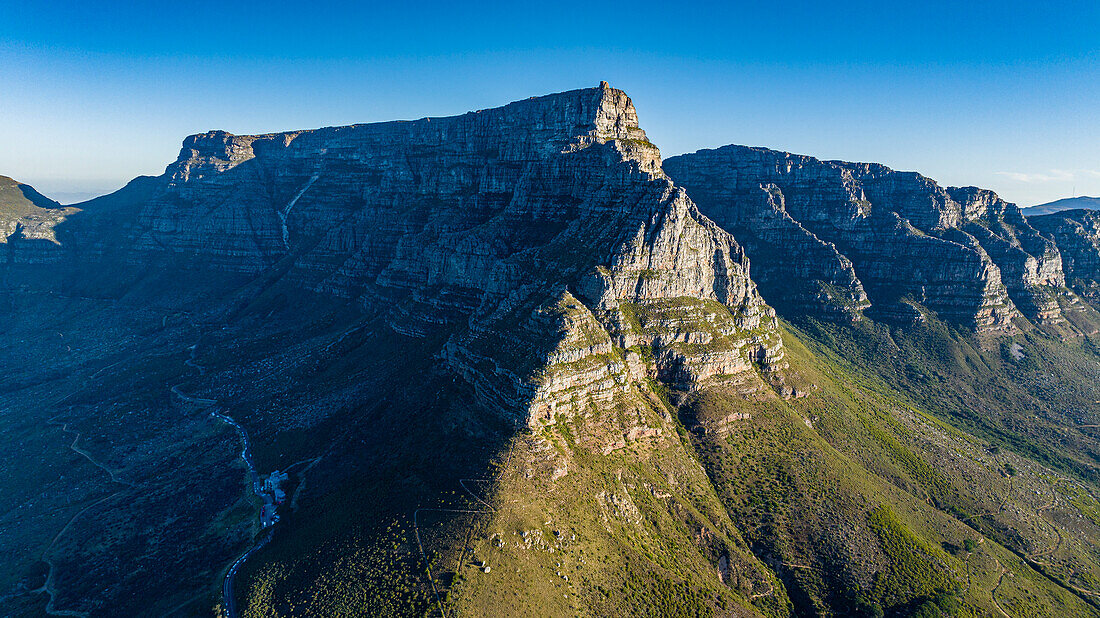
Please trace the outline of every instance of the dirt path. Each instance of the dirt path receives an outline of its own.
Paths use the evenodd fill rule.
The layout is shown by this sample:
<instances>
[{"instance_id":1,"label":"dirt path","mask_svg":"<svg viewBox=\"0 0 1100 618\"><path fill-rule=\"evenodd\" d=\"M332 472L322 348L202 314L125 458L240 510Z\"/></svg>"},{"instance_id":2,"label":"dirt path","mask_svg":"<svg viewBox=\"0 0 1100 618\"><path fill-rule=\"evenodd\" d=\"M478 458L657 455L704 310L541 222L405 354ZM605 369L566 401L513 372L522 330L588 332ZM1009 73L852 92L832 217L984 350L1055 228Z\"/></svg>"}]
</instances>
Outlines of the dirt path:
<instances>
[{"instance_id":1,"label":"dirt path","mask_svg":"<svg viewBox=\"0 0 1100 618\"><path fill-rule=\"evenodd\" d=\"M1004 618L1013 618L1007 613L1006 613L997 600L996 596L998 591L1002 585L1007 571L996 557L993 557L1000 569L1000 574L998 582L991 592L991 598L995 607Z\"/></svg>"},{"instance_id":2,"label":"dirt path","mask_svg":"<svg viewBox=\"0 0 1100 618\"><path fill-rule=\"evenodd\" d=\"M95 501L77 512L55 536L42 554L42 560L47 563L48 567L47 579L43 586L35 591L47 594L49 598L45 611L48 615L61 616L75 616L86 617L88 613L70 610L59 610L54 607L56 592L53 582L55 573L55 566L48 556L53 547L58 541L69 529L78 518L93 508L106 501L119 495L122 491L119 490Z\"/></svg>"},{"instance_id":3,"label":"dirt path","mask_svg":"<svg viewBox=\"0 0 1100 618\"><path fill-rule=\"evenodd\" d=\"M73 434L74 438L69 448L82 456L95 466L107 473L112 482L131 487L135 486L131 483L120 479L117 472L100 463L88 452L80 448L78 445L81 436L80 432L70 429L68 422L60 423L56 421L57 416L47 421L47 423L56 426L60 426L63 432Z\"/></svg>"},{"instance_id":4,"label":"dirt path","mask_svg":"<svg viewBox=\"0 0 1100 618\"><path fill-rule=\"evenodd\" d=\"M1052 556L1060 547L1065 540L1058 526L1042 517L1041 513L1045 510L1050 510L1054 508L1056 504L1056 496L1052 496L1050 503L1046 505L1036 508L1036 514L1040 520L1047 524L1057 534L1057 541L1053 546L1036 553L1027 557L1037 563L1050 565L1049 562L1037 559L1040 557Z\"/></svg>"},{"instance_id":5,"label":"dirt path","mask_svg":"<svg viewBox=\"0 0 1100 618\"><path fill-rule=\"evenodd\" d=\"M769 589L765 592L761 593L751 594L748 597L750 600L770 596L774 594L774 586L769 580Z\"/></svg>"},{"instance_id":6,"label":"dirt path","mask_svg":"<svg viewBox=\"0 0 1100 618\"><path fill-rule=\"evenodd\" d=\"M56 590L54 586L55 566L49 555L56 544L69 530L78 519L93 508L121 494L125 490L119 489L89 504L72 516L59 532L51 540L42 554L42 560L48 565L47 580L38 591L47 594L49 598L45 610L47 614L57 616L69 616L86 617L88 613L71 610L60 610L55 608ZM81 433L71 429L68 422L60 423L54 417L47 421L48 425L60 426L63 432L73 434L74 438L69 448L106 473L112 483L122 485L127 489L135 486L131 483L120 479L117 472L100 463L88 452L78 447Z\"/></svg>"},{"instance_id":7,"label":"dirt path","mask_svg":"<svg viewBox=\"0 0 1100 618\"><path fill-rule=\"evenodd\" d=\"M323 455L312 459L307 467L296 473L299 480L297 487L296 487L289 504L292 511L297 511L299 498L306 486L306 474L323 459ZM290 466L285 470L288 472L295 466L303 462L298 462Z\"/></svg>"}]
</instances>

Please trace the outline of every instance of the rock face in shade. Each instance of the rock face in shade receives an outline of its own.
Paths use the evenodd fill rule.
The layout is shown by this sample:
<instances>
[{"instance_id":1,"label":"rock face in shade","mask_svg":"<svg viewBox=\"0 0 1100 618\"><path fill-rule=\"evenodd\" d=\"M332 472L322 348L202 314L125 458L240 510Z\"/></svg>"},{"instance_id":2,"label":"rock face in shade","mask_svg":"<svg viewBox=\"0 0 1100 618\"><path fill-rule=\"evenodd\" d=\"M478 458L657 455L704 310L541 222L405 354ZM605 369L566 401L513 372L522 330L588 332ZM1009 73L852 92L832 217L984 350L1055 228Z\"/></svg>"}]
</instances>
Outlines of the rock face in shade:
<instances>
[{"instance_id":1,"label":"rock face in shade","mask_svg":"<svg viewBox=\"0 0 1100 618\"><path fill-rule=\"evenodd\" d=\"M664 169L678 185L684 186L703 212L739 238L755 262L754 274L767 301L783 310L836 319L857 319L862 312L891 320L919 320L927 309L946 321L980 329L1005 329L1018 310L1031 319L1056 322L1062 318L1052 292L1064 285L1059 249L1030 226L1015 205L1003 201L992 192L975 188L944 188L920 174L895 171L881 165L827 161L760 148L729 146L666 159Z\"/></svg>"},{"instance_id":2,"label":"rock face in shade","mask_svg":"<svg viewBox=\"0 0 1100 618\"><path fill-rule=\"evenodd\" d=\"M456 326L440 354L449 367L473 384L484 404L535 422L624 395L633 381L651 374L687 389L717 381L732 381L751 390L764 385L753 365L769 367L783 359L773 311L765 305L749 275L749 260L731 235L706 217L662 172L659 151L646 138L629 97L603 83L600 87L561 93L458 116L250 136L215 131L186 138L178 160L163 175L88 204L84 215L66 228L57 251L76 262L110 261L140 268L168 261L181 268L257 274L275 273L289 284L356 300L366 308L384 313L393 330L416 338Z\"/></svg>"},{"instance_id":3,"label":"rock face in shade","mask_svg":"<svg viewBox=\"0 0 1100 618\"><path fill-rule=\"evenodd\" d=\"M1063 267L1068 285L1076 292L1094 301L1100 300L1100 211L1092 210L1079 209L1063 211L1051 214L1028 217L1028 222L1034 227L1057 244L1063 258Z\"/></svg>"}]
</instances>

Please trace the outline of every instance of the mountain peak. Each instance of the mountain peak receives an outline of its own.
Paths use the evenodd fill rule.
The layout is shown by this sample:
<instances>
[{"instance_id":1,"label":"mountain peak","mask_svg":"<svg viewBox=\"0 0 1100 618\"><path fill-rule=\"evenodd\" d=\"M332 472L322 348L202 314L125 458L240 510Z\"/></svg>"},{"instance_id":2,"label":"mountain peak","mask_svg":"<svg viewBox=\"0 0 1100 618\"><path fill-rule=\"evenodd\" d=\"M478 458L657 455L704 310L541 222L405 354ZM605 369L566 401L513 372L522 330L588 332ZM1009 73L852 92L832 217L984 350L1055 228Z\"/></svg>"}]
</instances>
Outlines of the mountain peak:
<instances>
[{"instance_id":1,"label":"mountain peak","mask_svg":"<svg viewBox=\"0 0 1100 618\"><path fill-rule=\"evenodd\" d=\"M61 204L41 194L31 186L9 177L0 175L0 207L5 209L34 207L41 208L61 208Z\"/></svg>"},{"instance_id":2,"label":"mountain peak","mask_svg":"<svg viewBox=\"0 0 1100 618\"><path fill-rule=\"evenodd\" d=\"M573 150L612 140L621 140L625 149L651 173L659 170L659 151L651 144L640 126L634 105L626 93L601 82L599 86L534 97L505 105L447 117L430 117L409 121L391 121L252 135L237 135L220 129L185 137L178 159L165 171L174 180L183 182L218 174L265 153L276 153L285 149L297 149L297 156L323 156L331 149L340 151L373 146L387 142L408 143L410 147L470 151L495 148L512 153L526 153L543 158L565 150Z\"/></svg>"},{"instance_id":3,"label":"mountain peak","mask_svg":"<svg viewBox=\"0 0 1100 618\"><path fill-rule=\"evenodd\" d=\"M64 207L59 203L42 195L32 187L6 176L0 176L0 243L6 243L10 237L56 241L53 227L77 209Z\"/></svg>"},{"instance_id":4,"label":"mountain peak","mask_svg":"<svg viewBox=\"0 0 1100 618\"><path fill-rule=\"evenodd\" d=\"M1100 209L1100 197L1076 196L1077 197L1065 198L1023 209L1024 215L1029 216L1042 215L1054 213L1066 210L1079 209Z\"/></svg>"}]
</instances>

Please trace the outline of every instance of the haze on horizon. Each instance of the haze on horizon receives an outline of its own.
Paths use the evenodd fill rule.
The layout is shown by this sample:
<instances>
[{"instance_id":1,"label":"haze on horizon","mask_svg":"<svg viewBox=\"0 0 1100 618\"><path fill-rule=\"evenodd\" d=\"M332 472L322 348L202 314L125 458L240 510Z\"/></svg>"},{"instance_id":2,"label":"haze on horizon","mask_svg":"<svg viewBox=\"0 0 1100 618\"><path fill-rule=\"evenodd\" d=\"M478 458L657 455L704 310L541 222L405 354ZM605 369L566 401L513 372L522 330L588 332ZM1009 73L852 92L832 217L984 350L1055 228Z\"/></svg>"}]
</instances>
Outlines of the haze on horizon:
<instances>
[{"instance_id":1,"label":"haze on horizon","mask_svg":"<svg viewBox=\"0 0 1100 618\"><path fill-rule=\"evenodd\" d=\"M438 2L377 6L315 1L305 13L300 4L275 1L241 7L206 1L189 3L187 13L107 2L29 3L0 2L0 132L0 171L66 203L114 190L139 174L157 175L175 158L184 136L216 128L240 134L458 114L536 95L610 82L633 97L645 130L666 156L734 143L774 148L822 158L880 162L897 169L918 171L948 185L979 185L1025 206L1076 195L1100 194L1100 3L1068 1L1057 10L1025 2L975 3L964 8L945 1L893 6L858 1L842 9L798 2L764 7L758 3L669 5L647 2L600 5L567 1L539 9L492 2L477 8Z\"/></svg>"}]
</instances>

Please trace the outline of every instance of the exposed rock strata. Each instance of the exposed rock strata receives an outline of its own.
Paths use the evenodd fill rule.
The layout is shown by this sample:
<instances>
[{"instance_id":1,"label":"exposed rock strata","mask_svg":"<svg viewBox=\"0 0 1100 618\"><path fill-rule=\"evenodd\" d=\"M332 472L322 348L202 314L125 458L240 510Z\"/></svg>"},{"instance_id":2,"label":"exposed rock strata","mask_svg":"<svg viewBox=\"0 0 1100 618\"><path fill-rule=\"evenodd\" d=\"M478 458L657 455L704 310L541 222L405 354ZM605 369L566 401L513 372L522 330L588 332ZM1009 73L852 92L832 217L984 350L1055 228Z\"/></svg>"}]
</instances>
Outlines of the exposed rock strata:
<instances>
[{"instance_id":1,"label":"exposed rock strata","mask_svg":"<svg viewBox=\"0 0 1100 618\"><path fill-rule=\"evenodd\" d=\"M1029 223L1057 244L1062 256L1066 280L1073 290L1093 301L1100 301L1100 211L1079 209L1063 211L1052 214L1028 217Z\"/></svg>"},{"instance_id":2,"label":"exposed rock strata","mask_svg":"<svg viewBox=\"0 0 1100 618\"><path fill-rule=\"evenodd\" d=\"M65 230L63 250L83 262L105 259L139 268L168 261L178 267L255 274L276 272L286 283L356 300L369 311L382 312L394 330L413 337L450 333L439 358L474 385L482 403L506 413L547 420L564 411L574 413L630 393L630 385L651 373L686 389L723 380L762 387L754 366L768 368L783 358L774 316L749 277L748 258L732 236L707 218L662 172L659 151L648 141L628 96L603 84L598 88L566 92L457 116L251 136L215 131L186 138L179 157L162 177L120 193ZM644 328L624 328L627 312L645 311L654 308ZM635 346L652 350L651 369L640 369ZM693 319L686 323L670 307L690 307Z\"/></svg>"},{"instance_id":3,"label":"exposed rock strata","mask_svg":"<svg viewBox=\"0 0 1100 618\"><path fill-rule=\"evenodd\" d=\"M43 196L30 186L16 181L6 176L0 176L0 244L7 244L7 258L13 261L17 259L15 248L22 240L41 241L56 244L54 228L79 209L63 207L58 203Z\"/></svg>"},{"instance_id":4,"label":"exposed rock strata","mask_svg":"<svg viewBox=\"0 0 1100 618\"><path fill-rule=\"evenodd\" d=\"M892 320L919 320L926 309L951 322L988 330L1008 327L1018 308L1029 318L1050 321L1061 319L1051 292L1064 285L1059 250L1029 225L1016 206L1003 201L992 192L975 188L944 188L920 174L895 171L881 165L827 161L760 148L727 146L667 159L663 165L674 181L685 187L704 212L741 240L755 261L755 275L767 300L781 309L839 319L857 319L864 309Z\"/></svg>"}]
</instances>

